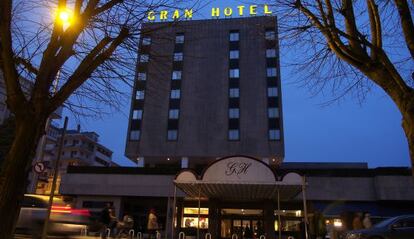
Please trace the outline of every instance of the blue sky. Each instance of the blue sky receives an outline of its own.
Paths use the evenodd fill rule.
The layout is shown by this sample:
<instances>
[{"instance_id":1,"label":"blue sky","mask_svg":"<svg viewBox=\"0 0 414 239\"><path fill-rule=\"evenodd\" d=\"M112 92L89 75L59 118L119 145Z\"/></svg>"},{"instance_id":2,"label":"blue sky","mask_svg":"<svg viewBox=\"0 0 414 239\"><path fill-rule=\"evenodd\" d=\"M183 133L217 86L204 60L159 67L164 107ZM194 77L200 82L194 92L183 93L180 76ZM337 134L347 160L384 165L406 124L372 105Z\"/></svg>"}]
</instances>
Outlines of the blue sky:
<instances>
[{"instance_id":1,"label":"blue sky","mask_svg":"<svg viewBox=\"0 0 414 239\"><path fill-rule=\"evenodd\" d=\"M350 96L328 106L320 106L332 98L320 95L312 97L308 90L295 83L298 76L288 64L289 60L296 58L297 56L281 47L281 68L285 138L285 162L368 162L370 167L391 166L409 166L409 160L408 145L403 131L401 127L401 116L396 107L383 91L374 86L366 100L361 104ZM125 166L134 166L124 156L124 152L128 121L129 103L123 106L122 112L117 112L100 120L82 119L82 130L95 131L100 135L100 142L114 151L113 160ZM212 7L236 6L239 1L213 1L197 14L202 18L208 18ZM71 119L70 127L75 127L75 122ZM127 93L132 91L126 88Z\"/></svg>"}]
</instances>

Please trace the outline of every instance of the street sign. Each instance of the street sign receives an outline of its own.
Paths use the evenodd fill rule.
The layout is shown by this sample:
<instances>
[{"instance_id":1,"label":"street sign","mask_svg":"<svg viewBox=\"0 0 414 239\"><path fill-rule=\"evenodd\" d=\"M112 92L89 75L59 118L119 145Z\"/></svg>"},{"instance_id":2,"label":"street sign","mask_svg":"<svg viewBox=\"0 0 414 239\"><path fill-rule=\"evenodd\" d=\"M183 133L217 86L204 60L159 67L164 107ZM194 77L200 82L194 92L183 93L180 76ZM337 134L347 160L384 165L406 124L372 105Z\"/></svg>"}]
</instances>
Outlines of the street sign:
<instances>
[{"instance_id":1,"label":"street sign","mask_svg":"<svg viewBox=\"0 0 414 239\"><path fill-rule=\"evenodd\" d=\"M37 162L33 167L35 172L38 173L43 173L45 170L45 166L43 162Z\"/></svg>"}]
</instances>

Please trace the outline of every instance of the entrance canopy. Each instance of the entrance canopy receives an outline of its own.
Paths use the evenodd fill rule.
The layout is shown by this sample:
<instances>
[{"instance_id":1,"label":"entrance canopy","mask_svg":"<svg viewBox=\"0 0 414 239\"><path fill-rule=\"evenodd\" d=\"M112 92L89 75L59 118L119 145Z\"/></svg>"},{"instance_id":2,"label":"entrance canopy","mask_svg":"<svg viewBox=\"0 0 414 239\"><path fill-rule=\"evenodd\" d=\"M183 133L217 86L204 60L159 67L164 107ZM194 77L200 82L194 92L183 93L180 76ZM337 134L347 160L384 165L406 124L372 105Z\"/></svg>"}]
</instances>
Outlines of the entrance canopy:
<instances>
[{"instance_id":1,"label":"entrance canopy","mask_svg":"<svg viewBox=\"0 0 414 239\"><path fill-rule=\"evenodd\" d=\"M250 157L237 156L219 159L207 167L201 175L197 175L192 171L188 170L180 172L174 181L177 187L186 193L190 197L196 197L215 198L231 200L256 200L273 199L288 200L293 198L301 192L303 180L301 176L296 173L291 172L286 174L282 177L277 177L273 171L268 165L261 161Z\"/></svg>"}]
</instances>

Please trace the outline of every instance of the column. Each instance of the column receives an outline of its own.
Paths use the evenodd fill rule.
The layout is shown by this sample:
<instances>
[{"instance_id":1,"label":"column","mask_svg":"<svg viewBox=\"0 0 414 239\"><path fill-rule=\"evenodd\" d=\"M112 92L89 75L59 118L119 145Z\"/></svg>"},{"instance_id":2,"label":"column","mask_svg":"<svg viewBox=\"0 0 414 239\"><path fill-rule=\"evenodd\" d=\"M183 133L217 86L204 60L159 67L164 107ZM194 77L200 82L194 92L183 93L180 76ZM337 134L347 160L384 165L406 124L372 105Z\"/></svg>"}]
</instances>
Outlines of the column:
<instances>
[{"instance_id":1,"label":"column","mask_svg":"<svg viewBox=\"0 0 414 239\"><path fill-rule=\"evenodd\" d=\"M211 233L213 239L214 238L220 238L220 224L221 226L220 217L220 210L219 203L217 200L209 199L208 203L209 213L208 217L209 219L208 232Z\"/></svg>"},{"instance_id":2,"label":"column","mask_svg":"<svg viewBox=\"0 0 414 239\"><path fill-rule=\"evenodd\" d=\"M275 239L274 223L275 219L274 214L274 209L273 202L271 201L265 201L264 204L264 230L266 238L267 239Z\"/></svg>"}]
</instances>

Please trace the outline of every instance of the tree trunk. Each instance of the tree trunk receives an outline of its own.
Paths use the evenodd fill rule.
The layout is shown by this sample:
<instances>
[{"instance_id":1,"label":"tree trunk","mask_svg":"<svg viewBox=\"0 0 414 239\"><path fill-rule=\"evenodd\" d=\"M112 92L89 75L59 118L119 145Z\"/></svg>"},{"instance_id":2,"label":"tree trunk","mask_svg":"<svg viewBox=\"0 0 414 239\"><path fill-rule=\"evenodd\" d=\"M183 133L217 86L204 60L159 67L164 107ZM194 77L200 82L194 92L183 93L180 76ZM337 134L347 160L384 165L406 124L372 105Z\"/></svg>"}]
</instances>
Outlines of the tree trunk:
<instances>
[{"instance_id":1,"label":"tree trunk","mask_svg":"<svg viewBox=\"0 0 414 239\"><path fill-rule=\"evenodd\" d=\"M40 119L40 120L35 117L26 117L23 119L16 119L16 128L14 140L2 166L0 174L0 216L1 220L0 227L0 239L9 239L13 238L14 228L18 218L20 208L18 203L21 201L26 190L28 173L31 168L32 157L40 136L43 131L46 120Z\"/></svg>"}]
</instances>

